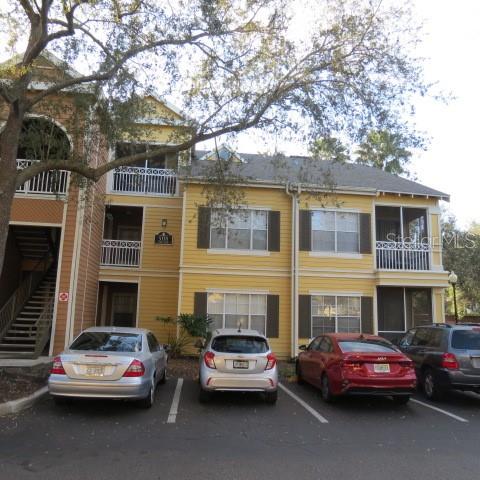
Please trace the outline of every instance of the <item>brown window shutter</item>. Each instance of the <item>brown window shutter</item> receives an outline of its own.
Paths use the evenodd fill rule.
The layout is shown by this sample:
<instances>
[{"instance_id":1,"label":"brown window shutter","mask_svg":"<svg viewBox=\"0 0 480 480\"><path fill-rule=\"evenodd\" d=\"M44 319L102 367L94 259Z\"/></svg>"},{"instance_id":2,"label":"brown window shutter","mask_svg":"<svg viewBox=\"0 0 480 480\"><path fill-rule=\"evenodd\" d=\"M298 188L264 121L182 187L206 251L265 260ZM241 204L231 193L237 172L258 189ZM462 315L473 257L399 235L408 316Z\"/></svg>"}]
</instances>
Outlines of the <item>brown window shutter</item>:
<instances>
[{"instance_id":1,"label":"brown window shutter","mask_svg":"<svg viewBox=\"0 0 480 480\"><path fill-rule=\"evenodd\" d=\"M194 315L203 317L207 316L207 292L195 292L194 295Z\"/></svg>"},{"instance_id":2,"label":"brown window shutter","mask_svg":"<svg viewBox=\"0 0 480 480\"><path fill-rule=\"evenodd\" d=\"M311 227L312 221L311 216L312 214L310 210L299 210L299 251L311 251L311 239L312 231Z\"/></svg>"},{"instance_id":3,"label":"brown window shutter","mask_svg":"<svg viewBox=\"0 0 480 480\"><path fill-rule=\"evenodd\" d=\"M373 310L373 297L362 296L361 301L361 333L372 334L374 333Z\"/></svg>"},{"instance_id":4,"label":"brown window shutter","mask_svg":"<svg viewBox=\"0 0 480 480\"><path fill-rule=\"evenodd\" d=\"M268 211L268 251L272 251L279 252L280 250L280 211Z\"/></svg>"},{"instance_id":5,"label":"brown window shutter","mask_svg":"<svg viewBox=\"0 0 480 480\"><path fill-rule=\"evenodd\" d=\"M371 225L371 215L367 213L360 213L360 253L364 253L367 254L372 253Z\"/></svg>"},{"instance_id":6,"label":"brown window shutter","mask_svg":"<svg viewBox=\"0 0 480 480\"><path fill-rule=\"evenodd\" d=\"M299 338L311 338L311 295L299 295Z\"/></svg>"},{"instance_id":7,"label":"brown window shutter","mask_svg":"<svg viewBox=\"0 0 480 480\"><path fill-rule=\"evenodd\" d=\"M269 338L279 338L279 295L267 295L267 309L266 332L266 336Z\"/></svg>"},{"instance_id":8,"label":"brown window shutter","mask_svg":"<svg viewBox=\"0 0 480 480\"><path fill-rule=\"evenodd\" d=\"M210 244L210 225L211 209L207 207L198 207L198 218L197 241L197 248L209 248Z\"/></svg>"}]
</instances>

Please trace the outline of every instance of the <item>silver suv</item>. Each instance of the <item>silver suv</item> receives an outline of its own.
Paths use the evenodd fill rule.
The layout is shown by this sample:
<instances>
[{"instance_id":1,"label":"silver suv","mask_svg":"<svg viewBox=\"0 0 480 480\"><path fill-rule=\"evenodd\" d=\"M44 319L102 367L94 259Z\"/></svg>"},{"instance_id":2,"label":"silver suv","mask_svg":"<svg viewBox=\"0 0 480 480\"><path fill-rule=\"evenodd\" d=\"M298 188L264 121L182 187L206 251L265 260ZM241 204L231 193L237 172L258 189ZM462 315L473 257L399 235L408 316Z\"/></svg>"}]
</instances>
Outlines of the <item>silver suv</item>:
<instances>
[{"instance_id":1,"label":"silver suv","mask_svg":"<svg viewBox=\"0 0 480 480\"><path fill-rule=\"evenodd\" d=\"M199 401L204 402L209 400L214 391L237 391L264 392L267 403L274 404L277 399L278 373L276 357L271 351L266 337L255 330L235 329L218 329L213 332L211 337L201 352L199 373L200 389Z\"/></svg>"},{"instance_id":2,"label":"silver suv","mask_svg":"<svg viewBox=\"0 0 480 480\"><path fill-rule=\"evenodd\" d=\"M460 324L456 325L442 324L434 324L427 326L421 326L409 330L399 343L400 350L412 359L415 364L418 378L427 398L432 399L438 399L447 391L451 389L480 393L480 324Z\"/></svg>"}]
</instances>

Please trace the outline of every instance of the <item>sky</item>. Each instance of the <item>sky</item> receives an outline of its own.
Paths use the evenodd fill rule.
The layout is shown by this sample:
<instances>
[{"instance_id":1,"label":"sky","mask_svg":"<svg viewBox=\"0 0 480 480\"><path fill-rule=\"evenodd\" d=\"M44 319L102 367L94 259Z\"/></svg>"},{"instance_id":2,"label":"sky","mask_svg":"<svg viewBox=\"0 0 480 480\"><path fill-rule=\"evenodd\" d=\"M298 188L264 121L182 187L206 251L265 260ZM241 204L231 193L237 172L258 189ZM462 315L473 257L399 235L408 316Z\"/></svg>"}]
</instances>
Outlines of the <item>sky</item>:
<instances>
[{"instance_id":1,"label":"sky","mask_svg":"<svg viewBox=\"0 0 480 480\"><path fill-rule=\"evenodd\" d=\"M476 194L480 187L480 169L477 145L479 135L477 128L480 111L480 63L478 52L480 41L480 0L414 0L418 17L424 21L425 38L422 48L418 53L425 58L424 69L427 81L438 82L438 88L454 97L448 104L430 99L419 99L417 104L416 125L430 140L426 150L415 152L412 164L412 169L419 182L449 194L452 200L444 205L448 212L456 216L460 225L465 228L473 221L480 222L480 209ZM271 138L268 146L247 132L239 137L236 147L240 152L274 151ZM288 154L306 154L305 145L282 144L278 138L278 148ZM0 57L6 56L7 52L0 52ZM309 0L294 0L300 2Z\"/></svg>"},{"instance_id":2,"label":"sky","mask_svg":"<svg viewBox=\"0 0 480 480\"><path fill-rule=\"evenodd\" d=\"M429 141L426 150L415 152L411 169L416 175L417 181L450 195L450 203L442 202L448 213L454 214L460 225L465 228L473 221L480 222L480 201L475 196L480 187L480 172L479 155L477 147L480 123L480 59L478 53L480 42L480 0L416 0L417 15L424 21L425 40L421 51L416 53L425 58L424 69L427 82L438 82L438 89L453 97L447 104L433 99L420 99L416 105L417 110L415 122L419 130L425 133ZM244 152L252 152L265 149L265 145L247 133L239 138L237 149ZM283 145L280 141L279 148L289 154L306 154L305 147L301 145Z\"/></svg>"}]
</instances>

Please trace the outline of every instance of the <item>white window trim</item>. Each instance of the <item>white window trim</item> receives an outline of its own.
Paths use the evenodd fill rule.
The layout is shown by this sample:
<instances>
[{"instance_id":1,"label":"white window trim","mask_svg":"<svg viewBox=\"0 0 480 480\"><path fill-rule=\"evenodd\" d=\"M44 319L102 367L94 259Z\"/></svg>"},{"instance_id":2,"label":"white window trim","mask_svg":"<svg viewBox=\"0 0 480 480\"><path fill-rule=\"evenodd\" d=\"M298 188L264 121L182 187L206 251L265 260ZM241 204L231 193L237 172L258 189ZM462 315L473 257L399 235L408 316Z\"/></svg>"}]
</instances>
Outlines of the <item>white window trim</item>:
<instances>
[{"instance_id":1,"label":"white window trim","mask_svg":"<svg viewBox=\"0 0 480 480\"><path fill-rule=\"evenodd\" d=\"M248 326L242 326L243 329L251 329L251 298L249 298L253 295L261 295L265 297L265 330L263 333L266 337L267 331L268 311L267 313L268 305L267 295L264 291L260 292L256 291L252 292L238 291L229 291L207 290L207 316L212 315L221 315L219 314L208 313L208 294L212 293L223 294L222 321L222 329L227 328L225 327L226 305L226 294L241 295L248 295L249 299L248 304Z\"/></svg>"},{"instance_id":2,"label":"white window trim","mask_svg":"<svg viewBox=\"0 0 480 480\"><path fill-rule=\"evenodd\" d=\"M258 208L240 207L234 210L242 211L240 210L246 210L250 212L250 225L248 230L250 231L250 247L243 249L234 249L228 247L228 229L229 231L228 222L225 228L225 247L211 247L207 249L207 253L218 254L248 255L269 256L271 252L268 250L269 232L268 224L269 226L269 210ZM267 249L263 250L253 249L253 233L254 229L252 227L252 211L265 211L267 217L266 230L266 243ZM209 245L211 245L212 237L211 235L213 226L210 223L209 234ZM246 228L240 230L247 230Z\"/></svg>"},{"instance_id":3,"label":"white window trim","mask_svg":"<svg viewBox=\"0 0 480 480\"><path fill-rule=\"evenodd\" d=\"M265 250L238 249L218 248L207 248L207 254L235 255L263 256L270 256L271 251Z\"/></svg>"},{"instance_id":4,"label":"white window trim","mask_svg":"<svg viewBox=\"0 0 480 480\"><path fill-rule=\"evenodd\" d=\"M351 297L359 299L359 316L358 316L360 323L360 329L358 333L362 333L362 304L361 300L362 294L338 293L340 294L332 293L310 293L311 297L314 296L331 296L335 297L335 312L337 312L338 308L338 297ZM310 321L311 333L310 338L317 338L313 336L313 301L311 301ZM339 317L337 313L335 313L335 332L333 333L338 333L338 317ZM341 318L346 316L340 316Z\"/></svg>"},{"instance_id":5,"label":"white window trim","mask_svg":"<svg viewBox=\"0 0 480 480\"><path fill-rule=\"evenodd\" d=\"M362 254L360 252L360 211L351 209L336 209L332 208L324 209L319 208L315 209L312 209L312 213L319 212L330 212L334 213L334 231L335 251L330 251L314 250L313 231L326 231L330 232L333 230L318 230L311 227L311 247L310 256L341 256L345 255L349 256L354 255L353 259L354 258L362 258ZM338 252L337 239L338 234L337 223L337 214L341 214L344 213L352 213L357 215L357 230L356 232L358 236L357 246L358 250L357 252ZM345 232L348 233L355 233L353 232Z\"/></svg>"},{"instance_id":6,"label":"white window trim","mask_svg":"<svg viewBox=\"0 0 480 480\"><path fill-rule=\"evenodd\" d=\"M310 257L331 257L335 258L356 259L361 259L365 256L364 255L360 253L337 252L319 251L310 251L309 254Z\"/></svg>"}]
</instances>

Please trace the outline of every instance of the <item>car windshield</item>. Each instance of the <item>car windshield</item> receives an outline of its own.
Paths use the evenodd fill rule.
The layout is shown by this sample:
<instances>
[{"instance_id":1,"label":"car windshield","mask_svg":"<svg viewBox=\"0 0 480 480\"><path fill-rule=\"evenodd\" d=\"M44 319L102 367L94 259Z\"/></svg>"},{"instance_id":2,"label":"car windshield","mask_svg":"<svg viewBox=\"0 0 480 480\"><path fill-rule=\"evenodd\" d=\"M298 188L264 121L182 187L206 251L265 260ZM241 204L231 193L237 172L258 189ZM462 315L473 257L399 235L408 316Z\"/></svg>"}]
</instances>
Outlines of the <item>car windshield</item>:
<instances>
[{"instance_id":1,"label":"car windshield","mask_svg":"<svg viewBox=\"0 0 480 480\"><path fill-rule=\"evenodd\" d=\"M109 332L84 332L74 341L70 347L71 350L93 351L114 352L139 352L142 348L142 338L140 334Z\"/></svg>"},{"instance_id":2,"label":"car windshield","mask_svg":"<svg viewBox=\"0 0 480 480\"><path fill-rule=\"evenodd\" d=\"M383 341L375 340L359 340L357 341L340 341L338 342L340 349L344 352L381 353L395 352L396 348L392 345Z\"/></svg>"},{"instance_id":3,"label":"car windshield","mask_svg":"<svg viewBox=\"0 0 480 480\"><path fill-rule=\"evenodd\" d=\"M451 344L454 349L476 350L480 350L480 327L479 329L467 330L457 330L453 332Z\"/></svg>"},{"instance_id":4,"label":"car windshield","mask_svg":"<svg viewBox=\"0 0 480 480\"><path fill-rule=\"evenodd\" d=\"M266 340L260 337L244 336L218 336L212 342L212 350L223 353L242 353L249 354L264 353L268 351L268 346Z\"/></svg>"}]
</instances>

